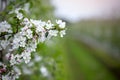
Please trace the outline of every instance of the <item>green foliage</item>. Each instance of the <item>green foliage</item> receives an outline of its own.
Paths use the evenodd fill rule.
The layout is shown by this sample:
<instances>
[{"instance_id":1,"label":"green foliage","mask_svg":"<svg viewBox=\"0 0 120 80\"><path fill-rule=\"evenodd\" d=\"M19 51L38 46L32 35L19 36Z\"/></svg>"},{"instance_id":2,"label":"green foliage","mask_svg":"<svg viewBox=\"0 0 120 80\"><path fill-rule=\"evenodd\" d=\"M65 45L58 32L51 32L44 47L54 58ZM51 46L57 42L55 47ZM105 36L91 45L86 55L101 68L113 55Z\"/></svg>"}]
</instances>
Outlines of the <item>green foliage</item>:
<instances>
[{"instance_id":1,"label":"green foliage","mask_svg":"<svg viewBox=\"0 0 120 80\"><path fill-rule=\"evenodd\" d=\"M53 10L55 9L50 5L50 1L48 0L18 0L12 1L14 0L9 0L8 3L8 5L4 11L0 12L0 15L3 15L1 16L0 17L0 21L5 20L8 18L6 17L11 17L13 16L9 16L5 15L8 14L10 10L17 8L23 8L27 5L29 8L29 12L25 15L27 16L34 19L39 19L46 20L50 19L50 20L54 19Z\"/></svg>"}]
</instances>

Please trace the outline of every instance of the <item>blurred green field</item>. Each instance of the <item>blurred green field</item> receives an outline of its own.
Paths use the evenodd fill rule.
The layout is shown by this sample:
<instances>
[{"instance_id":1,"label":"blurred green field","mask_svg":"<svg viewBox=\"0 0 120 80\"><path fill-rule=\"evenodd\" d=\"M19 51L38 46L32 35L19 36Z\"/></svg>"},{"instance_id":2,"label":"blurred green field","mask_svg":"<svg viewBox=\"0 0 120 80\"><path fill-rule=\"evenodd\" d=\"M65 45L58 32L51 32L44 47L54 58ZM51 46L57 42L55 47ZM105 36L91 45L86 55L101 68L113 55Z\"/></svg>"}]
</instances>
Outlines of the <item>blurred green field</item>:
<instances>
[{"instance_id":1,"label":"blurred green field","mask_svg":"<svg viewBox=\"0 0 120 80\"><path fill-rule=\"evenodd\" d=\"M115 21L100 21L94 21L90 20L92 21L82 21L78 23L71 25L73 26L68 25L70 26L68 32L66 42L65 41L66 47L68 60L72 75L74 75L72 80L119 80L120 72L120 67L119 54L117 57L116 54L118 53L114 52L115 46L119 51L120 47L119 43L120 38L119 33L120 33L119 31L120 29L119 20ZM112 47L110 48L105 48L106 46L102 45L106 43L109 45L106 47ZM110 30L109 31L109 32L106 31ZM96 45L97 43L97 47ZM95 41L97 42L94 42Z\"/></svg>"},{"instance_id":2,"label":"blurred green field","mask_svg":"<svg viewBox=\"0 0 120 80\"><path fill-rule=\"evenodd\" d=\"M70 29L74 30L69 33L72 33L73 36L76 36L76 38L83 39L84 37L84 40L87 39L90 41L91 38L93 42L94 40L93 45L97 43L97 45L98 43L100 47L103 46L103 48L106 48L106 52L107 51L112 54L113 53L117 53L111 56L114 56L116 59L118 56L118 60L120 56L119 52L120 54L120 41L119 43L120 37L120 26L119 28L120 24L119 25L120 20L118 19L119 20L115 19L117 20L86 20L85 22L85 20L78 22L72 25L74 26Z\"/></svg>"},{"instance_id":3,"label":"blurred green field","mask_svg":"<svg viewBox=\"0 0 120 80\"><path fill-rule=\"evenodd\" d=\"M78 43L74 40L71 40L67 42L67 51L68 51L67 55L69 60L70 66L72 73L74 76L74 78L70 80L117 80L113 74L109 71L110 70L106 68L106 66L101 63L96 57L91 54L92 53L90 49L86 48L86 46L82 45L84 44Z\"/></svg>"}]
</instances>

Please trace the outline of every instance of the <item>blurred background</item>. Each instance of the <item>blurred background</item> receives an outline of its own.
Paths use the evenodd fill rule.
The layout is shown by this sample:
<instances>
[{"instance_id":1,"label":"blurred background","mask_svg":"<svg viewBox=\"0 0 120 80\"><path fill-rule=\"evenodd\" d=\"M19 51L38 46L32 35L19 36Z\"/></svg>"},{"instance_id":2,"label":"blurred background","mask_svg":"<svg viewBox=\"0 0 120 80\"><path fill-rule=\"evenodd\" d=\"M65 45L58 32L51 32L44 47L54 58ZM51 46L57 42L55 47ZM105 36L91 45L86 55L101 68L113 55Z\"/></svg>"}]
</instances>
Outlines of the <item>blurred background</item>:
<instances>
[{"instance_id":1,"label":"blurred background","mask_svg":"<svg viewBox=\"0 0 120 80\"><path fill-rule=\"evenodd\" d=\"M25 74L21 76L20 80L73 80L120 80L120 0L27 0L23 1L19 0L18 1L17 3L22 4L26 1L30 1L32 3L32 7L28 4L23 5L27 9L29 7L30 7L30 11L27 16L30 16L31 18L38 19L47 20L49 19L54 21L56 18L64 20L66 22L67 28L66 36L63 38L58 38L60 37L55 38L50 41L38 45L38 47L37 51L38 55L31 62L28 66L24 65L20 68L24 70L22 72ZM7 4L12 4L10 1L17 1L15 0L11 0L7 2ZM2 13L1 19L4 17ZM0 1L1 5L3 5L2 1L1 3Z\"/></svg>"},{"instance_id":2,"label":"blurred background","mask_svg":"<svg viewBox=\"0 0 120 80\"><path fill-rule=\"evenodd\" d=\"M67 26L68 30L67 31L67 35L63 38L66 38L64 44L66 49L66 53L69 64L70 70L73 76L73 79L71 80L120 80L120 0L50 0L53 2L51 2L55 8L54 14L58 17L64 19L66 22L67 20Z\"/></svg>"}]
</instances>

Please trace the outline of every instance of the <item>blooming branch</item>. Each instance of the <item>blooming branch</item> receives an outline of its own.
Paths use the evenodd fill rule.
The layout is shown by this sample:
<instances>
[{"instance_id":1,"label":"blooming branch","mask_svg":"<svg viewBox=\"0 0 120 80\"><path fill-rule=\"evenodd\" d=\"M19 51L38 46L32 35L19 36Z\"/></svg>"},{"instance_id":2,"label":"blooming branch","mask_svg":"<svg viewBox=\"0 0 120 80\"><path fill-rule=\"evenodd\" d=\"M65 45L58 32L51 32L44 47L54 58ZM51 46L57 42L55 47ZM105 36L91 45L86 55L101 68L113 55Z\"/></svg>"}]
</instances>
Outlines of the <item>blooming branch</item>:
<instances>
[{"instance_id":1,"label":"blooming branch","mask_svg":"<svg viewBox=\"0 0 120 80\"><path fill-rule=\"evenodd\" d=\"M17 20L17 27L13 26L12 24L7 21L0 22L0 51L2 51L2 53L0 53L5 55L1 57L5 57L5 62L3 62L1 61L0 75L2 76L2 80L14 80L19 77L20 73L17 69L17 71L13 69L16 65L20 65L22 63L29 63L31 59L31 53L36 51L37 45L38 44L46 41L53 37L60 35L60 37L62 37L66 34L65 32L66 28L65 27L66 23L61 20L56 20L55 24L53 24L49 19L47 22L40 20L29 19L26 17L24 15L21 11L24 11L24 9L18 8L9 13L8 15L15 14L15 17L18 19L14 19L14 21Z\"/></svg>"}]
</instances>

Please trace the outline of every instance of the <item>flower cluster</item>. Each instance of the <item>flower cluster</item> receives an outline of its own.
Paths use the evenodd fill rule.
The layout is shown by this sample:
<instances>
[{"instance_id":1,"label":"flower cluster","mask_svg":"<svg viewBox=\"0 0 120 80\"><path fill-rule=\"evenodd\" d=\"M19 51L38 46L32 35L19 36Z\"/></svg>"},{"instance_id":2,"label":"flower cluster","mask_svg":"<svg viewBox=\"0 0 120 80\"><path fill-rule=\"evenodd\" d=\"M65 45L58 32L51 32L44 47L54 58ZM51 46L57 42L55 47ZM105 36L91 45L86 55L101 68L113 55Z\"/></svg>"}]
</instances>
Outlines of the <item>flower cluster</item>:
<instances>
[{"instance_id":1,"label":"flower cluster","mask_svg":"<svg viewBox=\"0 0 120 80\"><path fill-rule=\"evenodd\" d=\"M5 66L8 67L7 65L8 65L13 68L15 65L19 65L21 63L26 62L24 63L29 63L31 59L31 53L36 51L37 45L38 44L45 41L50 39L52 37L56 37L54 36L60 35L60 37L62 37L66 34L65 31L65 22L62 22L62 20L55 20L57 21L53 24L49 19L47 22L39 20L29 19L22 14L21 10L24 10L20 8L17 9L12 11L8 14L15 14L18 22L17 25L21 26L20 27L16 26L15 29L14 29L12 25L6 21L0 22L0 51L2 55L3 53L5 57L6 58L4 59L8 61L5 63L3 61L3 64L8 64ZM11 70L9 72L5 71L3 72L6 74L2 75L3 74L2 72L0 73L2 76L2 80L15 80L20 74L21 73L16 73L19 71Z\"/></svg>"}]
</instances>

